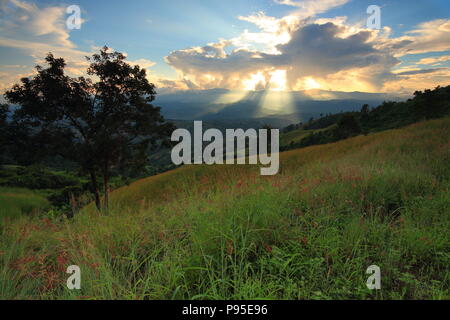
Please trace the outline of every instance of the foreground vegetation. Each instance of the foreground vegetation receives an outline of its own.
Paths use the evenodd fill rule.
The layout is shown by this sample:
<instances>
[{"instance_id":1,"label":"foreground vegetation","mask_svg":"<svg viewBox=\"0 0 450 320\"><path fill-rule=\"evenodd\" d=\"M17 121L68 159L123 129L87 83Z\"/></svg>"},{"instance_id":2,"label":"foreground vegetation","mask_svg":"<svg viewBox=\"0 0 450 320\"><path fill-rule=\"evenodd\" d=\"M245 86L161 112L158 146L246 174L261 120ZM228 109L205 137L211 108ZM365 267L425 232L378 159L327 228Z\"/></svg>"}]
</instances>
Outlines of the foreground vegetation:
<instances>
[{"instance_id":1,"label":"foreground vegetation","mask_svg":"<svg viewBox=\"0 0 450 320\"><path fill-rule=\"evenodd\" d=\"M2 227L0 238L0 297L19 299L267 299L449 299L449 244L450 166L450 118L417 123L405 128L355 137L347 140L281 153L281 172L275 177L262 177L255 166L187 166L136 182L112 193L109 215L100 214L92 203L71 220L48 216L23 216ZM380 266L382 275L382 290L369 291L366 286L366 268L374 264ZM66 267L73 264L80 265L82 272L81 290L69 290L65 287L67 276Z\"/></svg>"},{"instance_id":2,"label":"foreground vegetation","mask_svg":"<svg viewBox=\"0 0 450 320\"><path fill-rule=\"evenodd\" d=\"M30 165L32 166L9 165L0 165L0 224L5 217L11 218L35 213L44 209L50 210L56 215L64 215L71 216L84 206L93 201L89 181L81 174L74 170L66 169L48 168L41 164ZM118 174L111 178L110 184L113 189L116 189L127 184L133 179L129 177L125 177Z\"/></svg>"},{"instance_id":3,"label":"foreground vegetation","mask_svg":"<svg viewBox=\"0 0 450 320\"><path fill-rule=\"evenodd\" d=\"M10 188L0 187L0 226L5 223L9 223L9 221L23 215L28 215L46 210L49 206L48 200L42 195L27 189L17 188Z\"/></svg>"}]
</instances>

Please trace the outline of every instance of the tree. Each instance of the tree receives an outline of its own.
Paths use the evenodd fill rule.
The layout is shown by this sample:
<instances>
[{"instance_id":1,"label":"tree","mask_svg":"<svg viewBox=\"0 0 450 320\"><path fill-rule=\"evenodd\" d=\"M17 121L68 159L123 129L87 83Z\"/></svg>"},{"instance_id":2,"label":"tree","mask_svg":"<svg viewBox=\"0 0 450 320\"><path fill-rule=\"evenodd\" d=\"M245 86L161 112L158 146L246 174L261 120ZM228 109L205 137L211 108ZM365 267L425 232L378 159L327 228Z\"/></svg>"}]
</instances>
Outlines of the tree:
<instances>
[{"instance_id":1,"label":"tree","mask_svg":"<svg viewBox=\"0 0 450 320\"><path fill-rule=\"evenodd\" d=\"M7 114L9 110L9 109L8 105L4 104L0 104L0 125L2 125L2 126L6 124Z\"/></svg>"},{"instance_id":2,"label":"tree","mask_svg":"<svg viewBox=\"0 0 450 320\"><path fill-rule=\"evenodd\" d=\"M7 119L8 109L9 111L8 105L4 104L0 104L0 154L2 154L3 155L6 149L7 139L7 132L8 132L7 128L8 122L7 124Z\"/></svg>"},{"instance_id":3,"label":"tree","mask_svg":"<svg viewBox=\"0 0 450 320\"><path fill-rule=\"evenodd\" d=\"M412 108L414 115L415 120L429 119L441 117L449 113L450 109L450 86L444 87L437 86L434 90L427 89L423 91L418 91L414 92L413 106Z\"/></svg>"},{"instance_id":4,"label":"tree","mask_svg":"<svg viewBox=\"0 0 450 320\"><path fill-rule=\"evenodd\" d=\"M361 109L360 111L362 115L367 115L369 112L370 111L369 106L368 104L364 104Z\"/></svg>"},{"instance_id":5,"label":"tree","mask_svg":"<svg viewBox=\"0 0 450 320\"><path fill-rule=\"evenodd\" d=\"M369 120L369 117L370 109L368 104L364 104L361 109L360 112L360 119L362 130L365 135L368 133L367 128Z\"/></svg>"},{"instance_id":6,"label":"tree","mask_svg":"<svg viewBox=\"0 0 450 320\"><path fill-rule=\"evenodd\" d=\"M339 121L335 130L334 134L336 139L344 139L361 133L362 131L360 126L354 115L350 114L346 113L348 114L343 115L341 119Z\"/></svg>"},{"instance_id":7,"label":"tree","mask_svg":"<svg viewBox=\"0 0 450 320\"><path fill-rule=\"evenodd\" d=\"M30 138L35 141L36 146L44 148L46 155L59 155L76 163L89 175L97 209L101 209L100 191L97 177L99 173L103 177L104 199L104 209L108 212L109 192L109 181L112 169L133 166L141 167L145 164L149 148L168 142L168 138L174 128L172 124L166 122L160 113L160 108L151 104L156 94L154 85L150 83L146 77L146 71L138 66L133 67L128 64L124 55L118 52L111 52L105 46L99 53L87 58L90 63L87 73L88 77L73 78L65 75L65 61L61 58L56 58L50 53L46 56L47 68L36 66L37 75L32 78L24 78L4 95L10 103L20 105L14 114L14 122L21 127L29 128L32 133Z\"/></svg>"}]
</instances>

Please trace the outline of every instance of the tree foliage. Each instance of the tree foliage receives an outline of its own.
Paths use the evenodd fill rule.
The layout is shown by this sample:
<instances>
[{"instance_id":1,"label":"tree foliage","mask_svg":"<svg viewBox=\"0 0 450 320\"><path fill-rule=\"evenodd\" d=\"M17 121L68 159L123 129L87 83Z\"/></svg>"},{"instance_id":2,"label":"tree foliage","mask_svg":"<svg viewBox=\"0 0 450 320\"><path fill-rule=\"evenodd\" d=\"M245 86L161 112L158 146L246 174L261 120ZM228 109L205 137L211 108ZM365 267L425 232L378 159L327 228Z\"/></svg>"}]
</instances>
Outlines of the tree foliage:
<instances>
[{"instance_id":1,"label":"tree foliage","mask_svg":"<svg viewBox=\"0 0 450 320\"><path fill-rule=\"evenodd\" d=\"M336 135L336 140L343 139L357 135L361 133L362 131L360 125L358 121L353 114L345 114L339 121L337 125L337 127L334 131L335 137Z\"/></svg>"},{"instance_id":2,"label":"tree foliage","mask_svg":"<svg viewBox=\"0 0 450 320\"><path fill-rule=\"evenodd\" d=\"M19 106L14 115L14 122L18 127L27 128L29 140L33 141L34 149L43 155L58 155L75 162L90 175L92 190L95 195L97 207L101 209L100 196L97 178L99 174L103 177L103 185L105 193L105 209L108 205L109 181L112 169L134 166L139 167L146 163L149 148L168 142L168 137L174 129L172 124L166 122L160 113L160 109L151 104L156 95L155 86L148 81L145 69L128 64L124 55L118 52L112 52L105 46L99 53L87 58L90 63L86 77L73 78L65 74L66 62L61 58L55 58L50 52L46 58L47 67L36 66L37 75L31 78L24 78L5 94L7 100Z\"/></svg>"},{"instance_id":3,"label":"tree foliage","mask_svg":"<svg viewBox=\"0 0 450 320\"><path fill-rule=\"evenodd\" d=\"M7 140L7 121L8 106L5 104L0 104L0 152L2 155L5 151L6 144Z\"/></svg>"}]
</instances>

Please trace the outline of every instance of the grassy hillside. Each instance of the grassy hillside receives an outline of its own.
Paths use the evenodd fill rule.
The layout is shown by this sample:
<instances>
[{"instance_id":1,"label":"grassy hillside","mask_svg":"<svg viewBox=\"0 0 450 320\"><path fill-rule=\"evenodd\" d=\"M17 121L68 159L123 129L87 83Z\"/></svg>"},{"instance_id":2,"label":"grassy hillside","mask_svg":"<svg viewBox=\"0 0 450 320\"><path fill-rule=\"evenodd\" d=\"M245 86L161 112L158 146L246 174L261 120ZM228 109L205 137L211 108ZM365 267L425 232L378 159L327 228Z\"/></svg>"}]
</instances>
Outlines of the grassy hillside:
<instances>
[{"instance_id":1,"label":"grassy hillside","mask_svg":"<svg viewBox=\"0 0 450 320\"><path fill-rule=\"evenodd\" d=\"M377 107L372 109L368 104L363 105L360 111L347 112L336 114L329 114L316 119L312 119L307 123L293 124L283 129L284 136L289 135L296 136L295 132L301 133L306 132L310 134L301 135L300 138L288 143L284 140L282 134L282 142L280 150L285 151L310 146L335 142L361 134L373 133L391 129L398 128L421 121L446 117L450 116L450 86L443 87L438 86L432 90L416 91L413 98L406 101L385 101Z\"/></svg>"},{"instance_id":2,"label":"grassy hillside","mask_svg":"<svg viewBox=\"0 0 450 320\"><path fill-rule=\"evenodd\" d=\"M280 146L281 148L285 147L289 147L293 145L297 144L302 141L301 140L310 135L315 133L322 132L329 130L331 130L336 126L334 125L329 126L331 127L321 128L323 129L310 130L302 129L302 128L282 133L280 136Z\"/></svg>"},{"instance_id":3,"label":"grassy hillside","mask_svg":"<svg viewBox=\"0 0 450 320\"><path fill-rule=\"evenodd\" d=\"M298 129L284 133L281 134L280 139L280 146L287 146L293 141L294 143L298 142L306 136L311 133L313 132L309 130Z\"/></svg>"},{"instance_id":4,"label":"grassy hillside","mask_svg":"<svg viewBox=\"0 0 450 320\"><path fill-rule=\"evenodd\" d=\"M96 299L106 298L141 299L391 299L449 299L450 228L450 166L450 117L416 124L404 128L357 137L331 144L322 145L281 153L281 173L272 177L260 176L256 166L187 166L139 181L115 191L112 195L112 208L109 216L101 215L90 205L71 221L23 217L7 225L0 234L0 298ZM72 264L80 265L82 272L81 291L67 291L65 268ZM366 268L374 264L381 267L382 290L371 291L366 288Z\"/></svg>"},{"instance_id":5,"label":"grassy hillside","mask_svg":"<svg viewBox=\"0 0 450 320\"><path fill-rule=\"evenodd\" d=\"M49 205L49 201L42 195L27 189L19 188L14 188L0 187L0 227L5 221L5 219L10 219L18 217L24 214L29 214L46 209Z\"/></svg>"}]
</instances>

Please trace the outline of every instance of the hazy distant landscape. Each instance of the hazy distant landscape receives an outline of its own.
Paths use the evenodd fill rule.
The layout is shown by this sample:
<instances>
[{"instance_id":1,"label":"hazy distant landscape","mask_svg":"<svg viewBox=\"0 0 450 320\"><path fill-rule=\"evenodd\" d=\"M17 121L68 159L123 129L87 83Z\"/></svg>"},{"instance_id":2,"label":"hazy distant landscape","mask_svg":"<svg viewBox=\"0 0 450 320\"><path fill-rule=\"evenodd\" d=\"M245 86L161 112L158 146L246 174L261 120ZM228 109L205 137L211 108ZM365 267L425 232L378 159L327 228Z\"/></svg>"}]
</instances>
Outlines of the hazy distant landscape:
<instances>
[{"instance_id":1,"label":"hazy distant landscape","mask_svg":"<svg viewBox=\"0 0 450 320\"><path fill-rule=\"evenodd\" d=\"M270 91L255 91L251 92L233 91L221 89L214 89L210 90L159 94L154 104L162 106L162 113L167 119L184 120L225 121L234 122L234 127L255 127L253 119L261 123L266 123L280 129L290 124L308 121L311 117L316 118L326 114L353 111L358 111L362 105L367 104L371 107L376 107L384 101L397 101L401 98L386 94L375 94L355 92L351 93L316 90L308 92L289 92L275 93L276 99Z\"/></svg>"}]
</instances>

